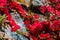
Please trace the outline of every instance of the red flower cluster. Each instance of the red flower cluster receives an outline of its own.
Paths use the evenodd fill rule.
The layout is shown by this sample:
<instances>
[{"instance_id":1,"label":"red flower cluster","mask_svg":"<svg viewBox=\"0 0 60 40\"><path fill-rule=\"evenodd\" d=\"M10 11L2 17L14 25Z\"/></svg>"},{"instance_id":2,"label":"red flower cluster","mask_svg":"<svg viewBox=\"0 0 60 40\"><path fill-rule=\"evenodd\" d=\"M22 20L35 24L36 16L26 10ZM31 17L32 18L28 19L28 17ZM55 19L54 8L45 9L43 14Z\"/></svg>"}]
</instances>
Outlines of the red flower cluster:
<instances>
[{"instance_id":1,"label":"red flower cluster","mask_svg":"<svg viewBox=\"0 0 60 40\"><path fill-rule=\"evenodd\" d=\"M41 12L44 13L48 13L57 14L57 15L60 19L60 1L58 0L49 0L48 3L49 1L48 5L44 6L46 5L42 6L39 7Z\"/></svg>"},{"instance_id":2,"label":"red flower cluster","mask_svg":"<svg viewBox=\"0 0 60 40\"><path fill-rule=\"evenodd\" d=\"M38 38L37 38L33 36L32 35L32 40L38 40Z\"/></svg>"},{"instance_id":3,"label":"red flower cluster","mask_svg":"<svg viewBox=\"0 0 60 40\"><path fill-rule=\"evenodd\" d=\"M40 6L39 8L42 13L44 14L46 11L47 10L45 6Z\"/></svg>"},{"instance_id":4,"label":"red flower cluster","mask_svg":"<svg viewBox=\"0 0 60 40\"><path fill-rule=\"evenodd\" d=\"M54 13L54 8L49 5L46 6L46 7L48 11L48 12L53 13Z\"/></svg>"},{"instance_id":5,"label":"red flower cluster","mask_svg":"<svg viewBox=\"0 0 60 40\"><path fill-rule=\"evenodd\" d=\"M0 7L5 7L7 5L7 1L5 0L0 0Z\"/></svg>"},{"instance_id":6,"label":"red flower cluster","mask_svg":"<svg viewBox=\"0 0 60 40\"><path fill-rule=\"evenodd\" d=\"M24 10L21 5L16 3L17 2L10 2L10 6L13 8L14 7L19 11L22 16L26 16L26 14Z\"/></svg>"},{"instance_id":7,"label":"red flower cluster","mask_svg":"<svg viewBox=\"0 0 60 40\"><path fill-rule=\"evenodd\" d=\"M35 22L32 21L34 23L31 24L31 20L26 20L25 19L24 24L27 25L32 34L36 34L41 30L42 30L43 27L41 22L38 20L33 21Z\"/></svg>"},{"instance_id":8,"label":"red flower cluster","mask_svg":"<svg viewBox=\"0 0 60 40\"><path fill-rule=\"evenodd\" d=\"M31 21L30 23L31 20L26 20L24 24L27 25L28 25L28 27L30 31L30 33L33 33L31 34L30 34L29 38L31 36L33 40L38 40L38 38L43 39L41 40L45 39L50 40L54 40L54 36L52 37L51 38L52 34L51 36L52 32L58 31L57 32L59 33L55 35L59 35L60 27L60 20L49 21L51 22L47 21L41 22L38 20L33 21L32 25L31 23L30 25ZM51 31L51 33L49 32L47 33L45 29L48 28L49 31ZM42 33L43 29L45 31L46 32ZM33 35L32 36L32 34L33 34ZM54 35L54 34L53 33L53 35ZM38 37L37 38L37 36L38 36Z\"/></svg>"},{"instance_id":9,"label":"red flower cluster","mask_svg":"<svg viewBox=\"0 0 60 40\"><path fill-rule=\"evenodd\" d=\"M19 28L20 30L20 26L16 24L16 23L9 12L8 7L6 6L12 7L10 8L14 8L18 10L22 16L26 17L26 20L25 18L24 23L27 27L28 25L29 32L31 33L30 37L31 36L33 40L34 40L43 39L41 40L45 39L50 40L54 40L55 39L54 35L57 35L58 37L55 37L60 40L59 38L60 38L59 33L60 35L60 20L52 20L54 21L49 20L45 21L41 21L39 20L39 16L36 14L33 15L33 17L31 17L28 15L26 16L26 14L24 10L21 5L20 5L15 2L10 2L9 5L5 4L8 3L6 1L8 0L0 0L0 7L2 7L2 6L6 8L2 8L2 11L4 11L5 15L6 13L7 19L10 23L12 26L11 31L14 32L18 30ZM48 5L44 6L40 6L39 8L42 13L46 13L44 12L48 13L52 13L52 15L55 15L51 17L54 18L56 17L54 16L58 17L56 16L60 17L60 4L59 0L49 0L50 3ZM51 6L51 4L52 4L52 5ZM32 18L33 18L33 19L32 20ZM57 19L58 19L58 18L57 17ZM37 21L37 19L38 19L38 20ZM44 31L44 32L43 33L43 31ZM32 36L32 34L33 34L33 35ZM52 34L53 34L53 35L52 36ZM37 36L38 36L38 37L37 38Z\"/></svg>"},{"instance_id":10,"label":"red flower cluster","mask_svg":"<svg viewBox=\"0 0 60 40\"><path fill-rule=\"evenodd\" d=\"M33 16L34 19L39 19L39 15L35 14Z\"/></svg>"},{"instance_id":11,"label":"red flower cluster","mask_svg":"<svg viewBox=\"0 0 60 40\"><path fill-rule=\"evenodd\" d=\"M60 30L60 20L53 20L55 21L51 21L50 24L50 28L53 32L54 31L58 30L56 31Z\"/></svg>"},{"instance_id":12,"label":"red flower cluster","mask_svg":"<svg viewBox=\"0 0 60 40\"><path fill-rule=\"evenodd\" d=\"M24 21L24 24L28 26L29 24L30 26L30 19L29 21L28 19Z\"/></svg>"},{"instance_id":13,"label":"red flower cluster","mask_svg":"<svg viewBox=\"0 0 60 40\"><path fill-rule=\"evenodd\" d=\"M5 13L7 17L7 19L10 23L12 26L15 26L11 28L11 31L15 31L14 32L18 30L16 29L20 29L20 26L16 24L16 23L10 14L7 8L4 8L3 10Z\"/></svg>"},{"instance_id":14,"label":"red flower cluster","mask_svg":"<svg viewBox=\"0 0 60 40\"><path fill-rule=\"evenodd\" d=\"M39 38L43 40L43 39L46 39L46 40L55 40L55 39L60 40L59 38L60 36L59 36L60 33L59 32L60 32L60 19L57 18L60 18L60 3L59 0L50 0L48 1L48 5L44 5L43 7L42 5L39 8L42 13L49 13L49 14L52 14L49 17L47 21L42 21L41 23L39 19L39 16L38 15L33 15L33 17L35 20L33 21L29 19L29 20L27 20L24 22L25 25L28 25L28 27L30 31L30 33L33 33L31 34L33 40L38 40ZM31 22L33 22L32 25ZM32 35L32 34L34 34ZM36 35L38 35L36 36ZM37 20L38 19L38 20ZM44 31L44 32L43 31ZM42 33L43 32L43 33ZM57 35L57 36L56 35ZM38 37L37 37L38 36ZM56 37L55 37L56 36Z\"/></svg>"},{"instance_id":15,"label":"red flower cluster","mask_svg":"<svg viewBox=\"0 0 60 40\"><path fill-rule=\"evenodd\" d=\"M4 7L0 9L6 14L7 18L7 19L13 27L12 26L11 31L17 31L17 29L20 29L20 26L16 24L16 23L12 17L7 6L9 6L9 7L14 9L15 8L19 11L22 16L26 16L25 12L21 5L16 3L17 2L14 2L8 0L4 0L0 0L0 7ZM7 1L8 2L9 1L9 2L7 5Z\"/></svg>"},{"instance_id":16,"label":"red flower cluster","mask_svg":"<svg viewBox=\"0 0 60 40\"><path fill-rule=\"evenodd\" d=\"M34 33L36 34L40 31L38 30L42 30L43 27L40 21L36 20L33 24L28 27L31 32L31 33L35 34Z\"/></svg>"},{"instance_id":17,"label":"red flower cluster","mask_svg":"<svg viewBox=\"0 0 60 40\"><path fill-rule=\"evenodd\" d=\"M40 37L41 39L50 38L50 34L48 33L44 34L40 34Z\"/></svg>"}]
</instances>

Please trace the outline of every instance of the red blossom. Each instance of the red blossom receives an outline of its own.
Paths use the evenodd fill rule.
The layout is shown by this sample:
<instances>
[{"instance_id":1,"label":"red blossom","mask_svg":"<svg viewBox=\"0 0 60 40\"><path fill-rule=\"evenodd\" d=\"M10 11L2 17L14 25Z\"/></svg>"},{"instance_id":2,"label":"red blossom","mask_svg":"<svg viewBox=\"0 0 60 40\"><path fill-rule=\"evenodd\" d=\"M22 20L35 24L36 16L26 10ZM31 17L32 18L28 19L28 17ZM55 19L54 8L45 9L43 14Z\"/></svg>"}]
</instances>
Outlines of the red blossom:
<instances>
[{"instance_id":1,"label":"red blossom","mask_svg":"<svg viewBox=\"0 0 60 40\"><path fill-rule=\"evenodd\" d=\"M7 0L0 0L0 7L4 7L7 6Z\"/></svg>"},{"instance_id":2,"label":"red blossom","mask_svg":"<svg viewBox=\"0 0 60 40\"><path fill-rule=\"evenodd\" d=\"M19 11L22 16L26 16L26 13L20 4L18 4L15 2L11 2L10 5L12 7L14 7Z\"/></svg>"},{"instance_id":3,"label":"red blossom","mask_svg":"<svg viewBox=\"0 0 60 40\"><path fill-rule=\"evenodd\" d=\"M37 34L40 29L41 31L43 27L41 23L39 22L41 21L36 20L33 24L28 27L32 34L33 32L33 34L36 33Z\"/></svg>"},{"instance_id":4,"label":"red blossom","mask_svg":"<svg viewBox=\"0 0 60 40\"><path fill-rule=\"evenodd\" d=\"M49 27L52 31L59 30L60 23L59 20L55 20L51 22L50 23L50 27Z\"/></svg>"},{"instance_id":5,"label":"red blossom","mask_svg":"<svg viewBox=\"0 0 60 40\"><path fill-rule=\"evenodd\" d=\"M40 21L38 20L37 19L34 23L34 24L37 28L42 29L43 27Z\"/></svg>"},{"instance_id":6,"label":"red blossom","mask_svg":"<svg viewBox=\"0 0 60 40\"><path fill-rule=\"evenodd\" d=\"M33 36L32 35L32 40L38 40L38 38Z\"/></svg>"},{"instance_id":7,"label":"red blossom","mask_svg":"<svg viewBox=\"0 0 60 40\"><path fill-rule=\"evenodd\" d=\"M39 15L35 14L33 16L34 19L39 19Z\"/></svg>"},{"instance_id":8,"label":"red blossom","mask_svg":"<svg viewBox=\"0 0 60 40\"><path fill-rule=\"evenodd\" d=\"M54 19L53 24L56 28L56 30L59 30L60 21L59 20L55 20Z\"/></svg>"},{"instance_id":9,"label":"red blossom","mask_svg":"<svg viewBox=\"0 0 60 40\"><path fill-rule=\"evenodd\" d=\"M50 22L50 27L49 27L53 32L54 30L54 26L52 22Z\"/></svg>"},{"instance_id":10,"label":"red blossom","mask_svg":"<svg viewBox=\"0 0 60 40\"><path fill-rule=\"evenodd\" d=\"M3 10L5 13L7 17L7 19L10 23L10 24L15 27L11 28L12 31L16 31L21 28L20 27L20 26L16 24L16 23L10 14L8 9L6 8L3 9Z\"/></svg>"},{"instance_id":11,"label":"red blossom","mask_svg":"<svg viewBox=\"0 0 60 40\"><path fill-rule=\"evenodd\" d=\"M56 13L59 18L60 18L60 11L56 10Z\"/></svg>"},{"instance_id":12,"label":"red blossom","mask_svg":"<svg viewBox=\"0 0 60 40\"><path fill-rule=\"evenodd\" d=\"M49 5L46 6L46 7L48 11L48 12L53 13L54 13L54 8L53 8Z\"/></svg>"},{"instance_id":13,"label":"red blossom","mask_svg":"<svg viewBox=\"0 0 60 40\"><path fill-rule=\"evenodd\" d=\"M53 23L54 26L58 26L59 24L59 20L54 20Z\"/></svg>"},{"instance_id":14,"label":"red blossom","mask_svg":"<svg viewBox=\"0 0 60 40\"><path fill-rule=\"evenodd\" d=\"M32 34L39 32L38 31L34 29L36 29L36 26L32 25L31 25L28 27Z\"/></svg>"},{"instance_id":15,"label":"red blossom","mask_svg":"<svg viewBox=\"0 0 60 40\"><path fill-rule=\"evenodd\" d=\"M49 17L51 18L49 19L54 20L56 16L54 15L53 15Z\"/></svg>"},{"instance_id":16,"label":"red blossom","mask_svg":"<svg viewBox=\"0 0 60 40\"><path fill-rule=\"evenodd\" d=\"M22 16L25 16L27 18L24 22L25 25L28 25L28 27L30 31L33 35L36 35L36 34L39 35L40 39L44 39L47 38L47 40L55 40L53 38L50 38L51 35L50 35L50 33L40 34L40 31L42 31L43 28L45 27L45 25L49 25L48 27L49 27L50 30L55 31L56 30L58 32L57 30L59 30L60 31L60 20L54 20L54 21L50 21L49 23L48 21L40 22L40 20L34 20L32 24L30 24L31 22L30 22L31 20L29 20L30 16L28 16L28 15L26 16L26 14L24 10L20 4L17 4L16 2L10 2L10 5L9 5L12 8L15 7L20 13ZM2 11L4 11L7 17L7 20L10 22L11 25L12 25L11 30L12 32L16 32L17 30L20 29L20 26L16 24L16 23L9 12L8 8L7 7L5 7L7 4L6 4L7 3L6 0L0 0L0 7L5 7L5 8L2 8ZM49 0L50 2L55 3L57 5L54 8L51 6L50 5L47 5L47 6L41 6L39 8L42 13L45 13L46 11L50 13L55 13L55 11L58 17L60 17L60 4L58 0ZM38 40L38 38L29 34L27 36L29 36L30 37L31 36L32 37L32 40ZM35 14L33 16L34 19L39 19L39 16L37 14ZM52 17L51 18L55 18L55 16ZM60 39L60 37L58 37L58 40ZM54 9L54 8L56 8ZM50 25L49 24L50 24Z\"/></svg>"},{"instance_id":17,"label":"red blossom","mask_svg":"<svg viewBox=\"0 0 60 40\"><path fill-rule=\"evenodd\" d=\"M47 20L42 22L41 22L43 26L46 25L50 24L49 23Z\"/></svg>"},{"instance_id":18,"label":"red blossom","mask_svg":"<svg viewBox=\"0 0 60 40\"><path fill-rule=\"evenodd\" d=\"M24 23L26 25L30 25L30 20L25 20Z\"/></svg>"},{"instance_id":19,"label":"red blossom","mask_svg":"<svg viewBox=\"0 0 60 40\"><path fill-rule=\"evenodd\" d=\"M39 7L39 8L42 13L44 14L46 11L46 7L42 6Z\"/></svg>"},{"instance_id":20,"label":"red blossom","mask_svg":"<svg viewBox=\"0 0 60 40\"><path fill-rule=\"evenodd\" d=\"M55 7L55 9L60 10L60 3L57 3Z\"/></svg>"},{"instance_id":21,"label":"red blossom","mask_svg":"<svg viewBox=\"0 0 60 40\"><path fill-rule=\"evenodd\" d=\"M20 30L20 26L18 25L14 25L11 29L12 32L16 32L19 28Z\"/></svg>"},{"instance_id":22,"label":"red blossom","mask_svg":"<svg viewBox=\"0 0 60 40\"><path fill-rule=\"evenodd\" d=\"M30 19L30 16L28 15L25 17L28 19Z\"/></svg>"},{"instance_id":23,"label":"red blossom","mask_svg":"<svg viewBox=\"0 0 60 40\"><path fill-rule=\"evenodd\" d=\"M50 38L50 34L48 33L44 34L40 34L40 37L41 39Z\"/></svg>"}]
</instances>

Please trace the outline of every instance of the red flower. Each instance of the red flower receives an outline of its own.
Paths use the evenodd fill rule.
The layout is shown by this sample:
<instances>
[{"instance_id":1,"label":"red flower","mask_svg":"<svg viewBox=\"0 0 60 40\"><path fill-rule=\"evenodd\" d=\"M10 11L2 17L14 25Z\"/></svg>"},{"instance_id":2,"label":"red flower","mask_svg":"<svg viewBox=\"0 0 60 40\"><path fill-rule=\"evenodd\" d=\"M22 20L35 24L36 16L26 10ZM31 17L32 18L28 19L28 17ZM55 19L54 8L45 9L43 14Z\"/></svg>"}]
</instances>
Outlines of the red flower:
<instances>
[{"instance_id":1,"label":"red flower","mask_svg":"<svg viewBox=\"0 0 60 40\"><path fill-rule=\"evenodd\" d=\"M43 26L46 25L48 25L49 22L48 21L44 21L42 22L41 22Z\"/></svg>"},{"instance_id":2,"label":"red flower","mask_svg":"<svg viewBox=\"0 0 60 40\"><path fill-rule=\"evenodd\" d=\"M43 28L42 23L41 25L40 21L36 20L33 24L28 27L32 34L33 32L33 34L36 33L37 34L39 30L42 30Z\"/></svg>"},{"instance_id":3,"label":"red flower","mask_svg":"<svg viewBox=\"0 0 60 40\"><path fill-rule=\"evenodd\" d=\"M10 24L14 26L15 25L17 24L15 22L12 18L10 21Z\"/></svg>"},{"instance_id":4,"label":"red flower","mask_svg":"<svg viewBox=\"0 0 60 40\"><path fill-rule=\"evenodd\" d=\"M26 25L30 25L30 19L29 21L28 19L24 21L25 26Z\"/></svg>"},{"instance_id":5,"label":"red flower","mask_svg":"<svg viewBox=\"0 0 60 40\"><path fill-rule=\"evenodd\" d=\"M0 0L0 7L4 7L7 6L7 0Z\"/></svg>"},{"instance_id":6,"label":"red flower","mask_svg":"<svg viewBox=\"0 0 60 40\"><path fill-rule=\"evenodd\" d=\"M53 23L54 26L58 26L59 24L59 20L54 20Z\"/></svg>"},{"instance_id":7,"label":"red flower","mask_svg":"<svg viewBox=\"0 0 60 40\"><path fill-rule=\"evenodd\" d=\"M59 26L60 24L59 20L55 20L51 22L50 23L50 27L49 27L52 31L59 30Z\"/></svg>"},{"instance_id":8,"label":"red flower","mask_svg":"<svg viewBox=\"0 0 60 40\"><path fill-rule=\"evenodd\" d=\"M8 16L7 18L10 23L13 27L11 29L12 32L16 32L19 28L20 30L20 26L18 26L15 22L11 17L12 16Z\"/></svg>"},{"instance_id":9,"label":"red flower","mask_svg":"<svg viewBox=\"0 0 60 40\"><path fill-rule=\"evenodd\" d=\"M39 15L35 14L34 13L33 18L38 19L39 19Z\"/></svg>"},{"instance_id":10,"label":"red flower","mask_svg":"<svg viewBox=\"0 0 60 40\"><path fill-rule=\"evenodd\" d=\"M57 3L55 7L55 9L60 10L60 3Z\"/></svg>"},{"instance_id":11,"label":"red flower","mask_svg":"<svg viewBox=\"0 0 60 40\"><path fill-rule=\"evenodd\" d=\"M40 34L40 37L41 39L50 38L50 34L48 33L44 34Z\"/></svg>"},{"instance_id":12,"label":"red flower","mask_svg":"<svg viewBox=\"0 0 60 40\"><path fill-rule=\"evenodd\" d=\"M20 30L20 26L16 24L14 20L12 20L14 19L10 20L10 24L14 27L11 27L11 31L14 32L16 32L19 28Z\"/></svg>"},{"instance_id":13,"label":"red flower","mask_svg":"<svg viewBox=\"0 0 60 40\"><path fill-rule=\"evenodd\" d=\"M56 16L56 15L53 15L49 17L51 18L49 19L54 20Z\"/></svg>"},{"instance_id":14,"label":"red flower","mask_svg":"<svg viewBox=\"0 0 60 40\"><path fill-rule=\"evenodd\" d=\"M3 8L2 7L2 11L4 11L6 15L7 16L11 17L11 16L7 7Z\"/></svg>"},{"instance_id":15,"label":"red flower","mask_svg":"<svg viewBox=\"0 0 60 40\"><path fill-rule=\"evenodd\" d=\"M26 16L26 13L20 4L18 4L15 2L11 2L10 6L11 4L11 6L16 8L18 11L19 9L19 11L22 16Z\"/></svg>"},{"instance_id":16,"label":"red flower","mask_svg":"<svg viewBox=\"0 0 60 40\"><path fill-rule=\"evenodd\" d=\"M56 13L59 18L60 18L60 11L56 10Z\"/></svg>"},{"instance_id":17,"label":"red flower","mask_svg":"<svg viewBox=\"0 0 60 40\"><path fill-rule=\"evenodd\" d=\"M53 31L54 31L54 27L55 28L52 21L51 23L50 21L50 27L49 28Z\"/></svg>"},{"instance_id":18,"label":"red flower","mask_svg":"<svg viewBox=\"0 0 60 40\"><path fill-rule=\"evenodd\" d=\"M12 20L14 19L10 20L10 24L13 26L11 29L12 32L16 32L19 28L20 30L20 26L16 24L14 20Z\"/></svg>"},{"instance_id":19,"label":"red flower","mask_svg":"<svg viewBox=\"0 0 60 40\"><path fill-rule=\"evenodd\" d=\"M30 16L28 15L25 17L28 19L30 19Z\"/></svg>"},{"instance_id":20,"label":"red flower","mask_svg":"<svg viewBox=\"0 0 60 40\"><path fill-rule=\"evenodd\" d=\"M53 8L49 5L46 6L46 7L48 11L48 12L53 13L54 13L54 8Z\"/></svg>"},{"instance_id":21,"label":"red flower","mask_svg":"<svg viewBox=\"0 0 60 40\"><path fill-rule=\"evenodd\" d=\"M10 23L10 24L15 27L11 28L12 31L18 31L16 30L20 28L20 26L16 24L16 23L10 14L7 8L4 8L3 10L5 13L7 17L7 19Z\"/></svg>"},{"instance_id":22,"label":"red flower","mask_svg":"<svg viewBox=\"0 0 60 40\"><path fill-rule=\"evenodd\" d=\"M34 24L37 28L42 30L43 27L40 21L41 20L36 20L34 23Z\"/></svg>"},{"instance_id":23,"label":"red flower","mask_svg":"<svg viewBox=\"0 0 60 40\"><path fill-rule=\"evenodd\" d=\"M19 28L20 30L20 26L16 25L14 25L11 29L12 32L16 32Z\"/></svg>"},{"instance_id":24,"label":"red flower","mask_svg":"<svg viewBox=\"0 0 60 40\"><path fill-rule=\"evenodd\" d=\"M36 33L37 35L38 31L36 29L35 31L36 27L35 25L31 25L28 27L32 34Z\"/></svg>"},{"instance_id":25,"label":"red flower","mask_svg":"<svg viewBox=\"0 0 60 40\"><path fill-rule=\"evenodd\" d=\"M42 13L45 13L46 11L46 7L42 6L39 7L39 8Z\"/></svg>"},{"instance_id":26,"label":"red flower","mask_svg":"<svg viewBox=\"0 0 60 40\"><path fill-rule=\"evenodd\" d=\"M56 28L56 30L59 30L60 21L59 20L55 20L54 19L53 24Z\"/></svg>"},{"instance_id":27,"label":"red flower","mask_svg":"<svg viewBox=\"0 0 60 40\"><path fill-rule=\"evenodd\" d=\"M32 35L32 40L38 40L38 38L37 38L33 36Z\"/></svg>"}]
</instances>

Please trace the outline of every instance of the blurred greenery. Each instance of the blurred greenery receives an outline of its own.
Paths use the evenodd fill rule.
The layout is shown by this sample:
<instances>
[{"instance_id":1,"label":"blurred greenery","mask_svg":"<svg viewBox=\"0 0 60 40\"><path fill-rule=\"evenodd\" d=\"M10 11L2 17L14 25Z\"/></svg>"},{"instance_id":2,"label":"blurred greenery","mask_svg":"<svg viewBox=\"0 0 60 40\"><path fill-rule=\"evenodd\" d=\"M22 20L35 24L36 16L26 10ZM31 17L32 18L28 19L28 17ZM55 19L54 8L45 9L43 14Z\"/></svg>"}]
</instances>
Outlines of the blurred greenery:
<instances>
[{"instance_id":1,"label":"blurred greenery","mask_svg":"<svg viewBox=\"0 0 60 40\"><path fill-rule=\"evenodd\" d=\"M4 23L6 20L6 16L4 15L1 16L0 14L0 23Z\"/></svg>"},{"instance_id":2,"label":"blurred greenery","mask_svg":"<svg viewBox=\"0 0 60 40\"><path fill-rule=\"evenodd\" d=\"M6 28L5 25L6 27L6 22L5 24L6 20L6 15L4 14L5 15L0 15L0 29L1 31L2 27Z\"/></svg>"}]
</instances>

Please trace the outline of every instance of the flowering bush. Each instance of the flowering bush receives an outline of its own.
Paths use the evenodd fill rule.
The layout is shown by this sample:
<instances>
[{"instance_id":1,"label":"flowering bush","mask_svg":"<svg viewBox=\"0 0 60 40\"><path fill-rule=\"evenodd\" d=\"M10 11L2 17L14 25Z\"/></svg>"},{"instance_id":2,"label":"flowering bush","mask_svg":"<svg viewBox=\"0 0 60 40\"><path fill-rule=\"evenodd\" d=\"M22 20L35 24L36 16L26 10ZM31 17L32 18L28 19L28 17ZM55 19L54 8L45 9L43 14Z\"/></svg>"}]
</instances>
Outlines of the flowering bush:
<instances>
[{"instance_id":1,"label":"flowering bush","mask_svg":"<svg viewBox=\"0 0 60 40\"><path fill-rule=\"evenodd\" d=\"M46 13L50 14L50 16L48 16L46 21L40 21L40 19L39 19L40 17L36 16L36 15L33 15L33 19L28 21L27 23L28 26L27 26L30 32L30 35L32 37L33 40L41 40L41 39L44 40L45 38L46 40L60 40L59 37L60 37L59 35L60 35L59 31L60 32L60 1L59 0L47 0L47 2L44 1L43 5L41 5L39 6L39 9L41 13L48 15ZM24 24L26 23L26 21L24 21L25 23ZM46 4L48 2L48 4ZM37 17L38 19L36 19ZM30 22L32 22L30 23ZM46 4L46 5L45 4ZM35 16L35 17L34 17ZM34 18L35 18L35 19ZM32 20L33 20L33 21ZM30 25L29 25L30 24Z\"/></svg>"},{"instance_id":2,"label":"flowering bush","mask_svg":"<svg viewBox=\"0 0 60 40\"><path fill-rule=\"evenodd\" d=\"M0 0L0 10L4 12L5 15L6 15L6 20L8 20L9 21L9 24L11 26L11 30L12 32L16 32L25 36L25 37L30 38L31 36L32 40L60 40L60 1L59 0L47 0L47 2L46 1L42 2L43 5L40 5L38 9L40 10L40 12L43 14L43 17L41 17L41 15L40 14L38 15L38 14L33 14L33 13L30 13L31 11L30 9L29 12L27 11L28 13L30 13L30 14L27 14L21 5L16 3L16 2L13 1L9 1L9 0L7 1L7 0ZM20 13L20 15L23 17L24 20L24 25L26 26L26 30L28 31L28 33L20 32L20 31L18 31L18 29L20 30L21 29L21 26L19 26L12 17L9 10L9 8L11 10L13 9L13 10L16 10L17 12ZM47 15L47 14L49 14L49 16L44 16L45 14ZM10 2L7 4L7 2ZM1 8L2 6L3 8ZM47 17L45 18L45 17ZM42 18L44 18L42 19ZM37 10L36 10L37 11ZM44 19L44 20L43 19ZM43 20L43 21L42 20ZM27 35L26 35L27 34Z\"/></svg>"}]
</instances>

